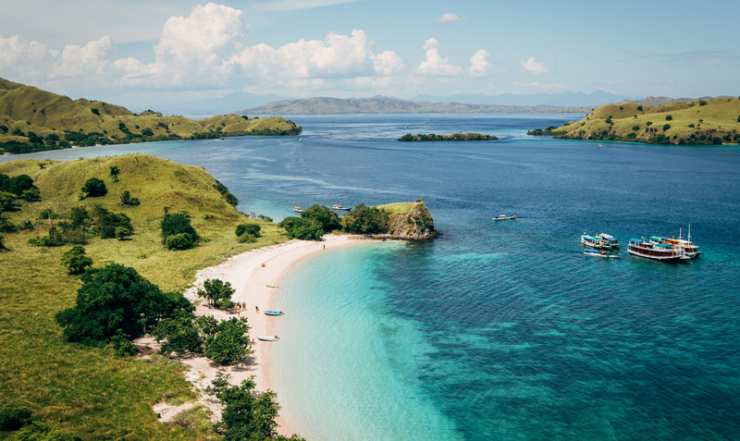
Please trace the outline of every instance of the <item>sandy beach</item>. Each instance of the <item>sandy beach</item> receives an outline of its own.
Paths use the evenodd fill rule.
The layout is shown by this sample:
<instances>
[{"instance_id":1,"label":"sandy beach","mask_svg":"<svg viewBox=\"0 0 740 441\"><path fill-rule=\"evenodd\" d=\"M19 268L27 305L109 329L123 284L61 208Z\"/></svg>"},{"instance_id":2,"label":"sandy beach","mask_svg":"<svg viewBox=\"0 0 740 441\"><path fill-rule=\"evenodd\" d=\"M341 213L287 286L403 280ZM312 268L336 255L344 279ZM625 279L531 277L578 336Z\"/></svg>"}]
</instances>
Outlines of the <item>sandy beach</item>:
<instances>
[{"instance_id":1,"label":"sandy beach","mask_svg":"<svg viewBox=\"0 0 740 441\"><path fill-rule=\"evenodd\" d=\"M231 384L238 384L252 376L255 376L256 389L261 392L271 388L270 371L271 347L279 342L258 341L257 336L273 335L273 322L284 318L266 316L263 311L272 310L272 301L283 277L296 262L311 254L354 243L362 242L347 236L326 235L321 242L295 240L282 244L260 248L231 257L218 265L198 271L194 284L186 290L185 297L195 303L203 300L197 296L197 290L202 287L203 282L209 279L218 279L230 283L235 290L232 301L247 304L246 310L239 315L248 319L253 353L239 366L220 366L203 357L181 358L181 361L191 367L185 377L193 383L199 392L210 386L218 371L231 374ZM155 412L161 413L161 421L166 421L179 412L196 404L204 404L214 412L214 419L221 419L221 410L218 401L202 393L199 402L171 408L165 404L159 404L154 407ZM198 305L195 312L198 316L209 315L221 320L237 316L238 315ZM278 433L288 436L293 433L285 423L283 417L278 417ZM277 289L266 285L278 285Z\"/></svg>"}]
</instances>

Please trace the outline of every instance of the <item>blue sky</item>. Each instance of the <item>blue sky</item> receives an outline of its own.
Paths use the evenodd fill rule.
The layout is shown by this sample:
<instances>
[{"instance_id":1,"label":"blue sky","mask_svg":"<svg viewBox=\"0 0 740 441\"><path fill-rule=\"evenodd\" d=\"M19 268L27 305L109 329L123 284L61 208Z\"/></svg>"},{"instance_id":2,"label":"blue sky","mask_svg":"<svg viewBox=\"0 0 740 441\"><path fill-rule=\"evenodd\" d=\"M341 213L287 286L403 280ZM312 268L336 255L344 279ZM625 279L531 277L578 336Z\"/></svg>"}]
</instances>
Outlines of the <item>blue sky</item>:
<instances>
[{"instance_id":1,"label":"blue sky","mask_svg":"<svg viewBox=\"0 0 740 441\"><path fill-rule=\"evenodd\" d=\"M740 1L679 2L659 1L588 2L584 1L478 1L296 0L224 1L216 2L117 0L33 0L0 2L0 77L67 94L130 104L143 100L168 102L217 97L235 91L302 97L315 96L348 97L386 95L409 98L419 94L447 95L457 93L540 93L605 91L627 96L690 96L739 95L740 49Z\"/></svg>"}]
</instances>

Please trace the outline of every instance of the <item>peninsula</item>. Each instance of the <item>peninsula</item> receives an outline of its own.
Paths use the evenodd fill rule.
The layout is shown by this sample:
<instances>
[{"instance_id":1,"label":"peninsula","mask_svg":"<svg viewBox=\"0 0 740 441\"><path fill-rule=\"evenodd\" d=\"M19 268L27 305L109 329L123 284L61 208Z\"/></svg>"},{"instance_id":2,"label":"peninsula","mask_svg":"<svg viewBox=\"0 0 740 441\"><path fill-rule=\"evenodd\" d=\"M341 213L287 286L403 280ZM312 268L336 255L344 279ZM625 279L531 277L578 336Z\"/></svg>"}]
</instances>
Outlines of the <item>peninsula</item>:
<instances>
[{"instance_id":1,"label":"peninsula","mask_svg":"<svg viewBox=\"0 0 740 441\"><path fill-rule=\"evenodd\" d=\"M586 140L608 140L660 144L689 145L716 145L740 143L740 98L721 97L712 99L701 99L689 102L677 101L661 105L648 105L632 102L604 105L595 109L579 121L566 122L563 126L529 131L528 135L541 136L552 136L556 138Z\"/></svg>"},{"instance_id":2,"label":"peninsula","mask_svg":"<svg viewBox=\"0 0 740 441\"><path fill-rule=\"evenodd\" d=\"M301 133L301 127L281 117L251 118L245 115L220 115L197 121L180 116L163 116L160 112L148 111L136 114L123 107L99 101L93 101L82 98L75 100L30 86L16 83L0 78L0 153L21 153L68 148L75 146L86 146L169 140L216 138L231 136L258 135L266 136L279 135L295 135Z\"/></svg>"},{"instance_id":3,"label":"peninsula","mask_svg":"<svg viewBox=\"0 0 740 441\"><path fill-rule=\"evenodd\" d=\"M427 134L421 134L413 135L409 133L397 139L400 141L470 141L493 140L498 140L498 137L491 135L483 135L479 133L468 133L464 134L460 133L454 133L445 135Z\"/></svg>"},{"instance_id":4,"label":"peninsula","mask_svg":"<svg viewBox=\"0 0 740 441\"><path fill-rule=\"evenodd\" d=\"M146 154L65 161L23 159L0 163L0 303L0 358L0 384L5 402L0 407L22 416L21 426L39 427L61 439L117 439L121 438L194 440L221 439L211 423L221 418L223 408L203 392L222 371L232 376L230 388L256 374L253 393L274 409L280 399L262 394L270 388L268 353L259 342L246 344L248 371L232 360L218 362L190 323L192 314L232 325L237 318L247 318L251 337L270 333L269 322L253 308L270 309L275 290L270 288L297 260L312 253L356 242L361 237L419 240L435 236L433 220L422 200L371 207L360 204L337 223L334 212L319 206L302 214L308 228L316 226L316 219L327 219L340 234L327 236L319 225L319 241L290 240L298 230L287 231L263 216L251 218L236 211L237 198L202 167L182 165ZM108 320L108 311L123 311L125 302L82 310L81 291L101 277L108 277L116 297L127 286L120 279L132 278L149 303L134 315L133 326L121 333L84 335L97 327L94 320L74 320L82 314L97 314L100 323L121 323L126 317ZM206 307L199 293L209 279L233 283L233 292L218 309ZM237 313L227 302L247 302L250 307ZM265 412L265 428L274 428L271 412ZM184 314L168 319L172 307ZM144 331L151 336L133 343ZM277 432L290 437L283 425ZM92 295L101 290L88 289L85 293ZM176 334L178 328L192 333ZM170 320L163 329L157 324ZM223 424L229 425L225 411ZM154 342L154 336L166 337Z\"/></svg>"}]
</instances>

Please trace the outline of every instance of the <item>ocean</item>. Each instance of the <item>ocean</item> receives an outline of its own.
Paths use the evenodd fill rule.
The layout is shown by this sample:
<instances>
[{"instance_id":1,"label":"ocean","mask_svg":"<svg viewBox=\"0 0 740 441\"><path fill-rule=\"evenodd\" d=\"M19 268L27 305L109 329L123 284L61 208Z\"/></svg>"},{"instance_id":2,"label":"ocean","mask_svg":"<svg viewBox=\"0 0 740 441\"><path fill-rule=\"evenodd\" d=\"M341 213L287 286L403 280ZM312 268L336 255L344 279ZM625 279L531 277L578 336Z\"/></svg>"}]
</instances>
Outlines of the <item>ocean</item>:
<instances>
[{"instance_id":1,"label":"ocean","mask_svg":"<svg viewBox=\"0 0 740 441\"><path fill-rule=\"evenodd\" d=\"M583 115L331 115L290 117L305 130L297 137L252 137L100 147L0 157L0 162L27 156L62 160L142 152L189 164L202 165L240 199L239 210L281 218L292 215L292 206L377 204L424 199L442 236L426 243L368 242L320 253L300 261L282 282L273 306L287 314L275 319L280 342L273 346L273 380L290 428L310 440L708 440L727 440L740 438L740 300L740 252L735 240L740 234L740 148L728 146L679 147L527 137L525 131L580 119ZM631 238L686 235L690 223L692 239L703 251L700 259L680 264L665 264L629 256L608 260L585 257L579 239L582 234L612 233L624 246ZM394 140L406 133L448 133L473 131L499 136L500 141L402 143ZM492 215L517 214L517 220L492 222Z\"/></svg>"}]
</instances>

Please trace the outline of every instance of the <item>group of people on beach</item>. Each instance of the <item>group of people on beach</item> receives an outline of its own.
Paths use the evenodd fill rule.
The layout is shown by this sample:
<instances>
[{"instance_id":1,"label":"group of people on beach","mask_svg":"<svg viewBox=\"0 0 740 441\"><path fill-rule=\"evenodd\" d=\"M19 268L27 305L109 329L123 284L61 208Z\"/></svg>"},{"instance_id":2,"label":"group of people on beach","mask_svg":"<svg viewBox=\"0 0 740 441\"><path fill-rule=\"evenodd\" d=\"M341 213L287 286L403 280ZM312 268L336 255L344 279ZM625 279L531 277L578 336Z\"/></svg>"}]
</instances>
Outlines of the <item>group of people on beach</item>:
<instances>
[{"instance_id":1,"label":"group of people on beach","mask_svg":"<svg viewBox=\"0 0 740 441\"><path fill-rule=\"evenodd\" d=\"M235 305L235 312L239 318L242 311L242 310L246 312L246 304L245 302L239 303L238 301ZM257 313L259 313L259 310L258 306L254 306Z\"/></svg>"}]
</instances>

